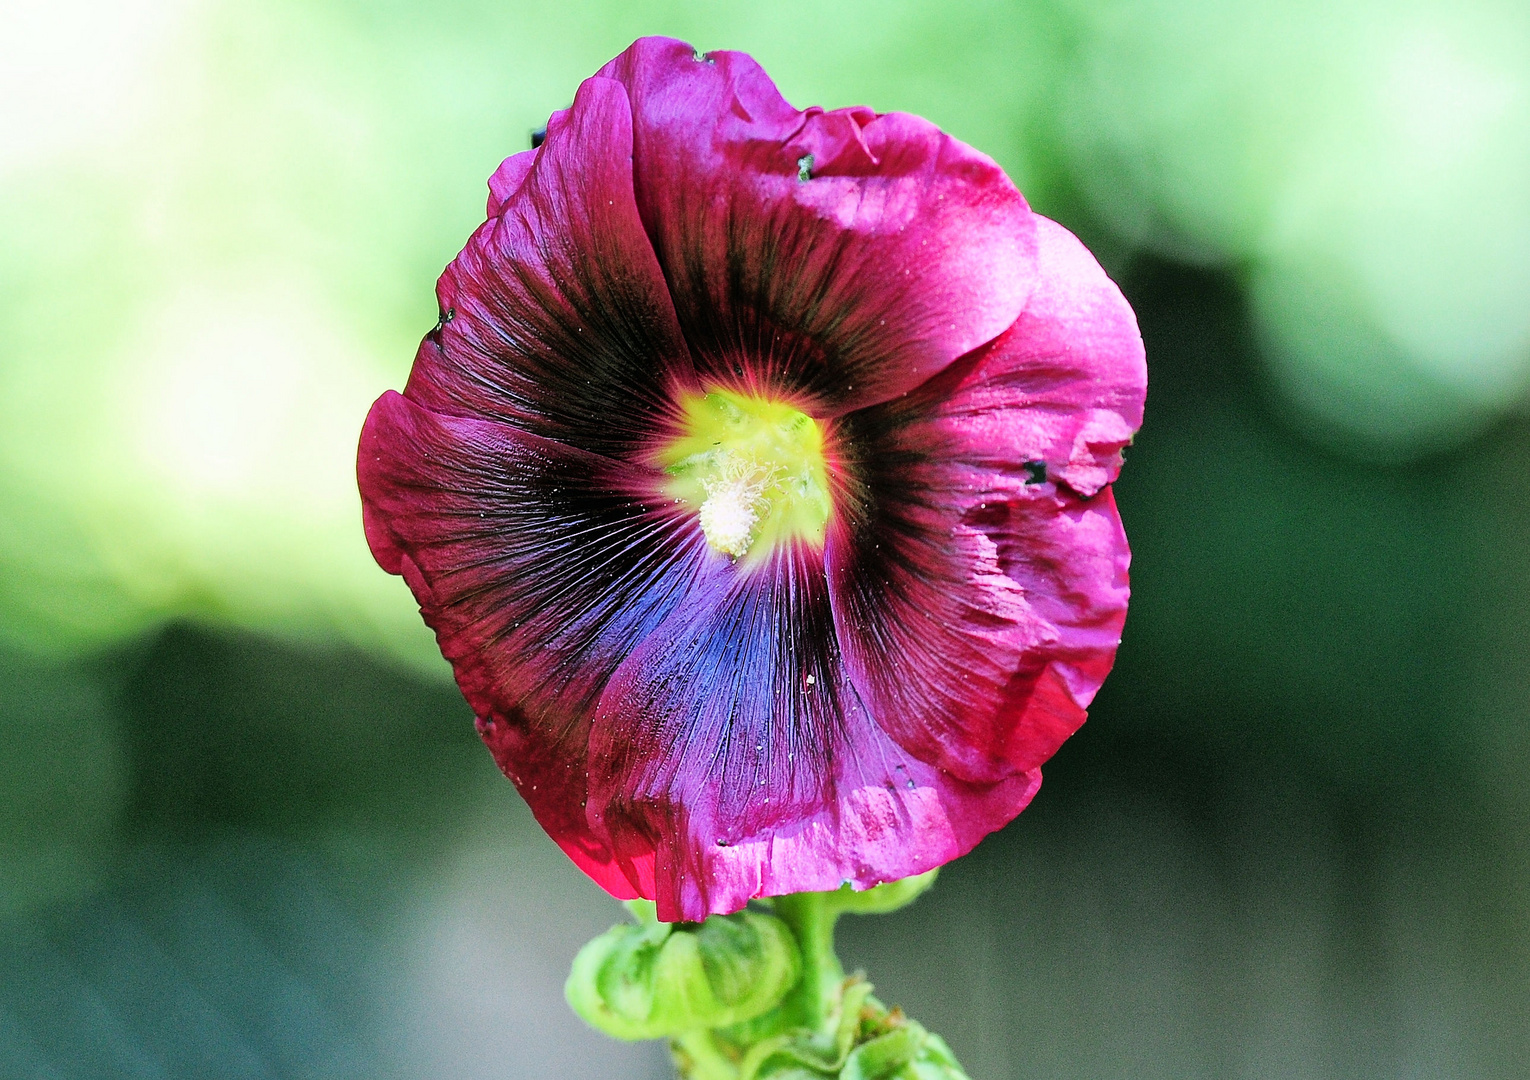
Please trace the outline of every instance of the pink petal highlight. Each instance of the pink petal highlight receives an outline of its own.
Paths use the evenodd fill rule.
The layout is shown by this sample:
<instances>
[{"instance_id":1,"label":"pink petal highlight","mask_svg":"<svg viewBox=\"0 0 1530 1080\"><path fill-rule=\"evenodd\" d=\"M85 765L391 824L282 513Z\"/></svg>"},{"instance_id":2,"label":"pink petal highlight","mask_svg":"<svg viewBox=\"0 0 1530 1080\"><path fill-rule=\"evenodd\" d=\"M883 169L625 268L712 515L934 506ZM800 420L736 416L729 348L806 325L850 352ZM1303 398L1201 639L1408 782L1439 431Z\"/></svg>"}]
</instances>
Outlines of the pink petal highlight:
<instances>
[{"instance_id":1,"label":"pink petal highlight","mask_svg":"<svg viewBox=\"0 0 1530 1080\"><path fill-rule=\"evenodd\" d=\"M853 679L881 724L909 751L968 780L989 782L1039 766L1085 720L1087 706L1112 665L1127 608L1129 551L1112 498L1104 488L1120 469L1121 451L1141 420L1146 377L1141 340L1130 308L1087 250L1064 228L1037 216L1039 282L1024 313L998 340L952 366L907 398L845 419L843 439L850 445L876 446L876 457L851 463L841 500L841 527L831 533L827 557L839 635Z\"/></svg>"},{"instance_id":2,"label":"pink petal highlight","mask_svg":"<svg viewBox=\"0 0 1530 1080\"><path fill-rule=\"evenodd\" d=\"M1037 215L1038 284L1020 318L970 364L958 380L935 391L946 396L932 417L957 444L958 453L997 472L1009 472L1024 482L1023 462L1044 463L1046 476L1087 498L1115 479L1121 467L1121 453L1142 421L1147 376L1144 349L1134 314L1121 293L1081 242L1062 226Z\"/></svg>"},{"instance_id":3,"label":"pink petal highlight","mask_svg":"<svg viewBox=\"0 0 1530 1080\"><path fill-rule=\"evenodd\" d=\"M530 172L537 157L537 150L526 150L506 158L488 180L489 194L486 206L486 217L490 219L500 216L507 205L520 189Z\"/></svg>"},{"instance_id":4,"label":"pink petal highlight","mask_svg":"<svg viewBox=\"0 0 1530 1080\"><path fill-rule=\"evenodd\" d=\"M636 190L640 212L654 244L700 375L747 389L790 388L812 404L816 415L834 415L898 396L1013 324L1035 281L1033 218L1022 197L992 160L914 116L855 109L798 111L785 102L761 68L744 53L717 52L699 60L684 43L655 38L639 41L599 73L625 84L633 104Z\"/></svg>"}]
</instances>

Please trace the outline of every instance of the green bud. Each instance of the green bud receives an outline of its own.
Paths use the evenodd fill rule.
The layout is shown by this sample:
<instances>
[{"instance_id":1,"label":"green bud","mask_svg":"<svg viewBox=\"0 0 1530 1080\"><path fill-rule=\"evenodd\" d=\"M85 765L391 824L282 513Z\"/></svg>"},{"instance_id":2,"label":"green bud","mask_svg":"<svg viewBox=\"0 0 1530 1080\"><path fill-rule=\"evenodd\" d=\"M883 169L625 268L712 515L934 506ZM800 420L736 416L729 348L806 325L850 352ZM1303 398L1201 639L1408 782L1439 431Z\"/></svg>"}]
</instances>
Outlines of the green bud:
<instances>
[{"instance_id":1,"label":"green bud","mask_svg":"<svg viewBox=\"0 0 1530 1080\"><path fill-rule=\"evenodd\" d=\"M839 1080L889 1080L894 1077L901 1077L923 1047L929 1034L919 1024L909 1021L889 1032L861 1044L849 1054L839 1075Z\"/></svg>"},{"instance_id":2,"label":"green bud","mask_svg":"<svg viewBox=\"0 0 1530 1080\"><path fill-rule=\"evenodd\" d=\"M638 925L619 925L587 944L576 957L564 992L571 1007L589 1024L615 1038L632 1041L675 1036L693 1030L726 1026L749 1020L774 1008L801 976L801 959L795 939L784 923L772 915L749 910L726 916L713 916L699 924L666 924L657 921L652 902L634 901L627 905L640 920Z\"/></svg>"},{"instance_id":3,"label":"green bud","mask_svg":"<svg viewBox=\"0 0 1530 1080\"><path fill-rule=\"evenodd\" d=\"M921 874L876 886L862 891L853 891L848 882L835 892L829 894L832 906L841 913L862 914L877 914L890 912L906 906L934 884L938 873L937 868Z\"/></svg>"},{"instance_id":4,"label":"green bud","mask_svg":"<svg viewBox=\"0 0 1530 1080\"><path fill-rule=\"evenodd\" d=\"M858 1046L848 1057L837 1080L970 1080L944 1041L914 1021L905 1020L901 1025Z\"/></svg>"}]
</instances>

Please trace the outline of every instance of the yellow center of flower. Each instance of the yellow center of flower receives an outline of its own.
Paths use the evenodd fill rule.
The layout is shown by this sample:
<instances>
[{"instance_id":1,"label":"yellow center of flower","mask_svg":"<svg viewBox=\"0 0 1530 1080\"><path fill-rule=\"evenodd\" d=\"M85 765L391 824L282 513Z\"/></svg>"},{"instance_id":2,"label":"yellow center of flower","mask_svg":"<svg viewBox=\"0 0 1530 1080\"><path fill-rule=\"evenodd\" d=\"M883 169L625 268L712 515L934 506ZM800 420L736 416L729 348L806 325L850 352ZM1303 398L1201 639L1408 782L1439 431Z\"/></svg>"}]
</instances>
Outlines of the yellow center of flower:
<instances>
[{"instance_id":1,"label":"yellow center of flower","mask_svg":"<svg viewBox=\"0 0 1530 1080\"><path fill-rule=\"evenodd\" d=\"M686 394L681 398L682 430L659 454L659 465L668 473L667 493L698 512L699 522L709 546L736 559L766 553L781 542L798 539L822 546L831 504L821 428L810 416L783 402L717 389L704 394Z\"/></svg>"}]
</instances>

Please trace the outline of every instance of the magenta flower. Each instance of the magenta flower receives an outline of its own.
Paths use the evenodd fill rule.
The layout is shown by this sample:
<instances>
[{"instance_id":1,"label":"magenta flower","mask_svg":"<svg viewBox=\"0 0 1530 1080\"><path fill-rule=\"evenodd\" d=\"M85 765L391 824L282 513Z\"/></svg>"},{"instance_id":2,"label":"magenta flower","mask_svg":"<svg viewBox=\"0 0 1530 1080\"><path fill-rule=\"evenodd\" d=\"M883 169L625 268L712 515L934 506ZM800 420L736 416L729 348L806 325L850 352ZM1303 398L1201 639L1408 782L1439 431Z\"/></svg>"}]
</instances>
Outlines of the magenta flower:
<instances>
[{"instance_id":1,"label":"magenta flower","mask_svg":"<svg viewBox=\"0 0 1530 1080\"><path fill-rule=\"evenodd\" d=\"M537 149L509 157L491 179L488 217L437 284L442 320L422 341L407 388L375 402L362 435L359 468L368 542L384 569L405 576L477 716L481 735L547 831L580 867L616 896L654 898L665 921L736 910L755 897L900 879L949 861L1013 818L1038 790L1041 765L1078 726L1114 659L1127 605L1129 552L1109 487L1142 414L1146 367L1132 311L1086 250L1063 228L1034 214L994 162L911 114L792 108L749 56L644 38L584 83Z\"/></svg>"}]
</instances>

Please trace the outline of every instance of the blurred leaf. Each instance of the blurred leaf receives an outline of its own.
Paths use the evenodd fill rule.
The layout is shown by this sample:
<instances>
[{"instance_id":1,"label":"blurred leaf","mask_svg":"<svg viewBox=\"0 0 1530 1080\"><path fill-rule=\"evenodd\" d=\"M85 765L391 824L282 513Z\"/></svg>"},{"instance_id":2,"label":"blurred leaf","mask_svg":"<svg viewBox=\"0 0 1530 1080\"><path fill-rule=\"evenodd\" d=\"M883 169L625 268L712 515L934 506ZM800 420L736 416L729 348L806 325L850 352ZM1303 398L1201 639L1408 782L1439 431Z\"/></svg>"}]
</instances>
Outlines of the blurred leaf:
<instances>
[{"instance_id":1,"label":"blurred leaf","mask_svg":"<svg viewBox=\"0 0 1530 1080\"><path fill-rule=\"evenodd\" d=\"M1530 381L1530 176L1530 11L1509 0L1315 3L1310 0L1265 0L1232 6L1203 0L1108 0L1099 4L1070 4L1081 29L1080 61L1069 73L1063 124L1076 175L1096 215L1138 244L1174 257L1251 267L1255 304L1280 387L1315 436L1363 457L1406 461L1464 440L1524 399Z\"/></svg>"}]
</instances>

